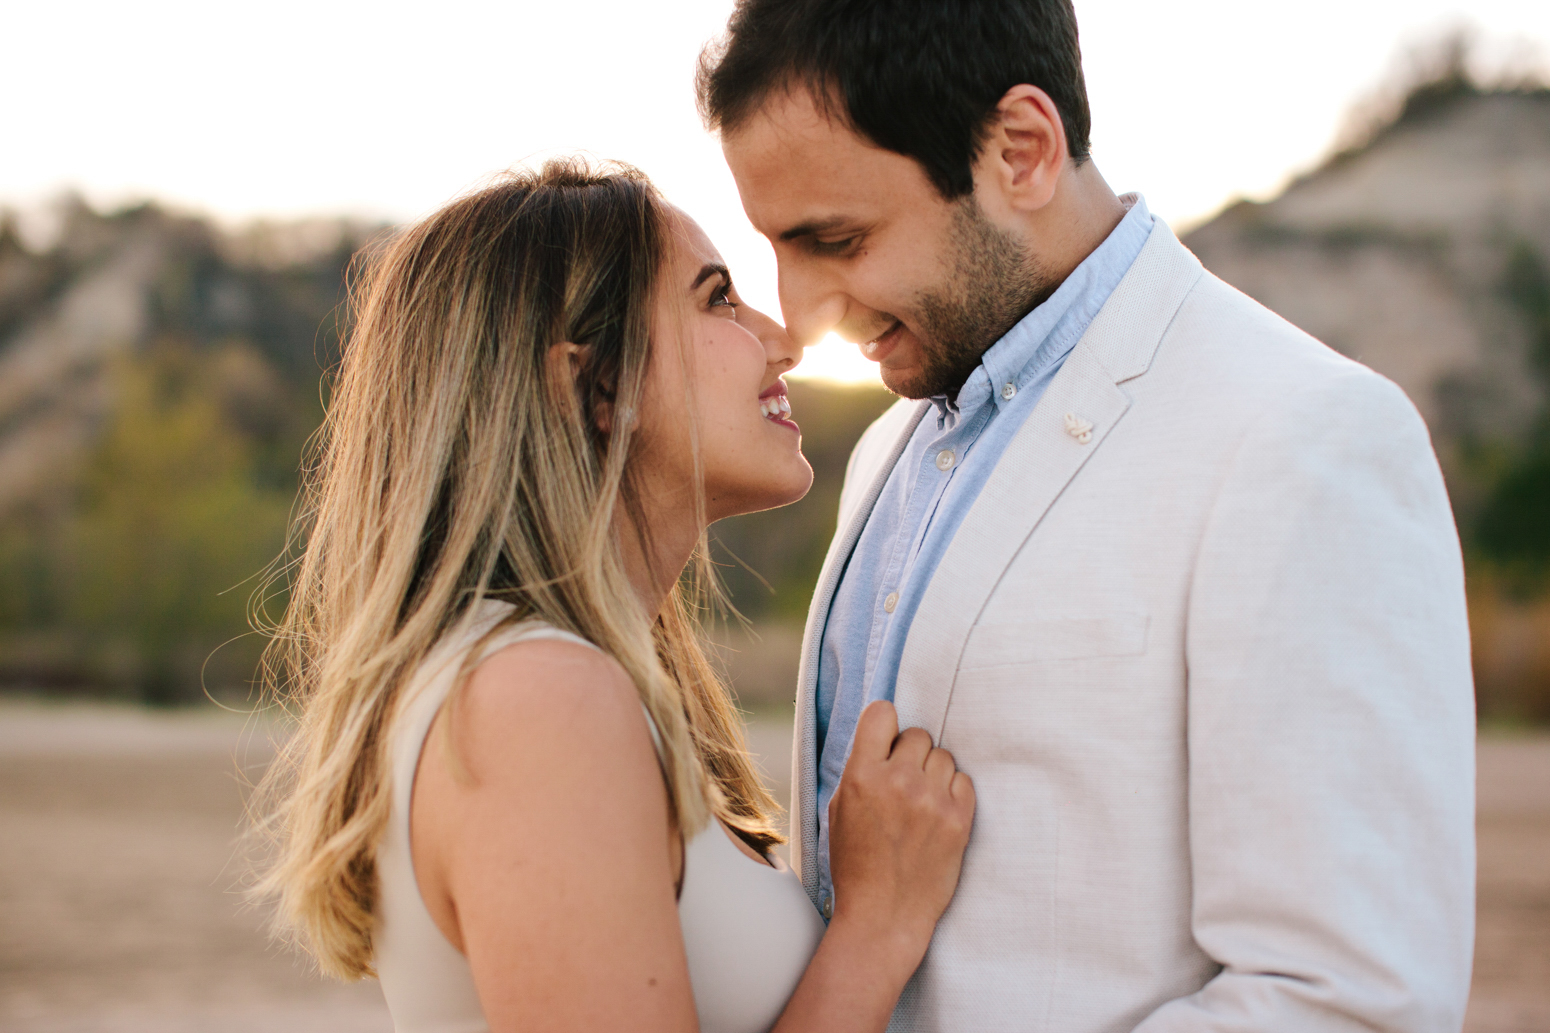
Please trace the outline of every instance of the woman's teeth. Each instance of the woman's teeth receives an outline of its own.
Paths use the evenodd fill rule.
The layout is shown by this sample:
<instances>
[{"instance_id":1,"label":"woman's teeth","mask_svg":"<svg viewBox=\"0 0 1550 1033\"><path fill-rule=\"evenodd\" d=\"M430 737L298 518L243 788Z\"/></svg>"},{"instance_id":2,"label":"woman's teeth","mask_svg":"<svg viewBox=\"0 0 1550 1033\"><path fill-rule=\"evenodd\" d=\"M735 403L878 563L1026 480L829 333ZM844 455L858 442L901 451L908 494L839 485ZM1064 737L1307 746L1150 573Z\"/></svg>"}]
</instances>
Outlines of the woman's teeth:
<instances>
[{"instance_id":1,"label":"woman's teeth","mask_svg":"<svg viewBox=\"0 0 1550 1033\"><path fill-rule=\"evenodd\" d=\"M759 400L764 418L771 419L781 419L790 414L792 410L788 398L782 394Z\"/></svg>"}]
</instances>

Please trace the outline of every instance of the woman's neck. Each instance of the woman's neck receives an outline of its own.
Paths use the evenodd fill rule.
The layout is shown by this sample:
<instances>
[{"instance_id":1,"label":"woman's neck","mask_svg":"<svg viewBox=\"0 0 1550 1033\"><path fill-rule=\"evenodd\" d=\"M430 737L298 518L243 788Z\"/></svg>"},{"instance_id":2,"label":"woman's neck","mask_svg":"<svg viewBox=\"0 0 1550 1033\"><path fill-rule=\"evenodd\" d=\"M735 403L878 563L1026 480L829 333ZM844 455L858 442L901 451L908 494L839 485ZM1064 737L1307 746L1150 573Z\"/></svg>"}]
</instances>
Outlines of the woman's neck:
<instances>
[{"instance_id":1,"label":"woman's neck","mask_svg":"<svg viewBox=\"0 0 1550 1033\"><path fill-rule=\"evenodd\" d=\"M644 526L640 535L624 531L622 539L622 549L626 570L645 613L654 617L658 614L701 538L704 528L692 502L687 505L662 493L653 493L653 497L642 499L640 510ZM629 522L621 508L620 528L629 528Z\"/></svg>"}]
</instances>

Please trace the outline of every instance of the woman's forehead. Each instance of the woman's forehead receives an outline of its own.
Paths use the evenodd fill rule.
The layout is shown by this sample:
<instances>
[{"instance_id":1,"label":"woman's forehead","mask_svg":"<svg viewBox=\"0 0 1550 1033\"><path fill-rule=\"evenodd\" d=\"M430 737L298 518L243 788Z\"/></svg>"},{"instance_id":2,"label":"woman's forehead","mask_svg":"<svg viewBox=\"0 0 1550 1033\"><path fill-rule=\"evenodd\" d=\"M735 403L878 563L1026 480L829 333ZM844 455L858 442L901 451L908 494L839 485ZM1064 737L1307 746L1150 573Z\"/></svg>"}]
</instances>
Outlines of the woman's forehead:
<instances>
[{"instance_id":1,"label":"woman's forehead","mask_svg":"<svg viewBox=\"0 0 1550 1033\"><path fill-rule=\"evenodd\" d=\"M667 221L676 264L688 268L688 274L692 277L706 264L721 265L725 264L714 244L695 220L676 206L669 205L667 209Z\"/></svg>"}]
</instances>

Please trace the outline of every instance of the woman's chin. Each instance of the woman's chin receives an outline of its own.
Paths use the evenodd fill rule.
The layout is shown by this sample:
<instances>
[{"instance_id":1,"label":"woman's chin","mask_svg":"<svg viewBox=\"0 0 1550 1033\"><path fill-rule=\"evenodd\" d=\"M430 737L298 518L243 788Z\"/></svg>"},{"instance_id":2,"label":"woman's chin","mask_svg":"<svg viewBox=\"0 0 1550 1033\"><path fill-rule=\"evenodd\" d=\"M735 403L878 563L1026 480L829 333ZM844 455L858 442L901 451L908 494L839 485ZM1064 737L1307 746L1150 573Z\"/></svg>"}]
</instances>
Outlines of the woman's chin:
<instances>
[{"instance_id":1,"label":"woman's chin","mask_svg":"<svg viewBox=\"0 0 1550 1033\"><path fill-rule=\"evenodd\" d=\"M811 488L814 481L814 472L804 456L798 451L787 489L782 495L782 499L769 508L789 505L801 500Z\"/></svg>"},{"instance_id":2,"label":"woman's chin","mask_svg":"<svg viewBox=\"0 0 1550 1033\"><path fill-rule=\"evenodd\" d=\"M712 519L723 519L734 516L780 508L801 500L811 488L814 476L811 468L803 456L798 452L792 461L775 464L776 468L767 472L771 475L755 483L742 483L735 491L719 492L707 485L707 498L726 500Z\"/></svg>"},{"instance_id":3,"label":"woman's chin","mask_svg":"<svg viewBox=\"0 0 1550 1033\"><path fill-rule=\"evenodd\" d=\"M756 511L761 511L783 507L799 501L807 494L811 487L814 479L813 473L805 458L797 454L801 467L792 469L779 483L772 482L762 494L762 499Z\"/></svg>"}]
</instances>

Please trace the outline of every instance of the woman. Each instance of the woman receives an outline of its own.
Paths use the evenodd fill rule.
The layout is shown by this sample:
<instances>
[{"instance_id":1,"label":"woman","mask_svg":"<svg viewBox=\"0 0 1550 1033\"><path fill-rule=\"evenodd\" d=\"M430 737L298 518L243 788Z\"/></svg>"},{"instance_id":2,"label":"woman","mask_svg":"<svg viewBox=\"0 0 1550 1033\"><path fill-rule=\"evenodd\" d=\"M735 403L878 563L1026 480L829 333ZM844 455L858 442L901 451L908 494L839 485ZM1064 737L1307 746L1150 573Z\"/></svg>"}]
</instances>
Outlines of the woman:
<instances>
[{"instance_id":1,"label":"woman","mask_svg":"<svg viewBox=\"0 0 1550 1033\"><path fill-rule=\"evenodd\" d=\"M973 809L972 785L919 729L899 734L887 703L868 709L833 814L835 909L826 931L795 877L771 858L773 803L753 773L738 717L699 640L695 583L706 584L705 529L715 519L795 502L812 481L780 377L801 355L776 322L740 304L724 264L696 224L663 202L639 173L556 162L455 202L395 239L369 269L309 480L306 543L266 676L295 703L300 730L271 778L279 854L263 885L324 970L346 979L377 973L399 1032L498 1030L756 1031L882 1030L954 889Z\"/></svg>"}]
</instances>

